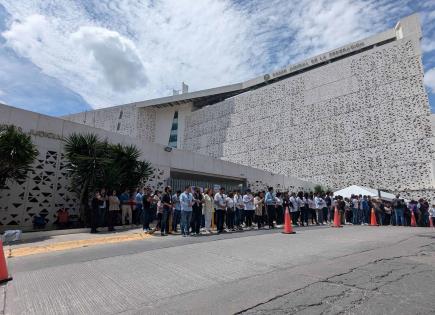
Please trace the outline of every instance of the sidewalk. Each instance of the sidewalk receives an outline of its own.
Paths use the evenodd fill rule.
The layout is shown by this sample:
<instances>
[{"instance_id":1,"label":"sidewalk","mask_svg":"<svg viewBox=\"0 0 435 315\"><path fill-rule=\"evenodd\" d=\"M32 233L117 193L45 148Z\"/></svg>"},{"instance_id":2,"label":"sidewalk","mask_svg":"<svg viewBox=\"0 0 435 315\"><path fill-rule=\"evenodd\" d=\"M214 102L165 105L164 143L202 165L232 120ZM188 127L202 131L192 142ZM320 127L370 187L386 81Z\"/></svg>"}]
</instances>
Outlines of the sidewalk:
<instances>
[{"instance_id":1,"label":"sidewalk","mask_svg":"<svg viewBox=\"0 0 435 315\"><path fill-rule=\"evenodd\" d=\"M151 235L143 232L142 228L132 228L128 229L121 229L115 232L109 232L105 231L94 234L88 232L74 233L68 233L68 229L64 231L68 234L56 235L48 235L44 236L38 235L34 238L30 238L27 236L22 240L9 245L5 245L4 248L5 256L10 257L18 257L30 255L77 248L97 245L139 240L152 237Z\"/></svg>"}]
</instances>

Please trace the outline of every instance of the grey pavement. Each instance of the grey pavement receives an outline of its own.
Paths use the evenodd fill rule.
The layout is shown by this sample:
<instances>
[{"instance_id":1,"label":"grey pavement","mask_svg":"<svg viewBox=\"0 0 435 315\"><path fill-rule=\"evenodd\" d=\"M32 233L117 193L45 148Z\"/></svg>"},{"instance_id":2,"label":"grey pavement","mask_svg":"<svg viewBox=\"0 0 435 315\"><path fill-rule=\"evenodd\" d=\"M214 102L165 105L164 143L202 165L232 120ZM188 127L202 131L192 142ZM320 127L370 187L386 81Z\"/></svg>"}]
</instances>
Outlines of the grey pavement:
<instances>
[{"instance_id":1,"label":"grey pavement","mask_svg":"<svg viewBox=\"0 0 435 315\"><path fill-rule=\"evenodd\" d=\"M105 245L48 254L12 258L8 260L14 280L7 285L5 314L232 314L236 313L263 314L435 314L435 234L434 229L390 227L347 226L342 229L321 228L297 229L297 234L286 235L272 231L255 231L236 234L193 238L161 237L125 243Z\"/></svg>"}]
</instances>

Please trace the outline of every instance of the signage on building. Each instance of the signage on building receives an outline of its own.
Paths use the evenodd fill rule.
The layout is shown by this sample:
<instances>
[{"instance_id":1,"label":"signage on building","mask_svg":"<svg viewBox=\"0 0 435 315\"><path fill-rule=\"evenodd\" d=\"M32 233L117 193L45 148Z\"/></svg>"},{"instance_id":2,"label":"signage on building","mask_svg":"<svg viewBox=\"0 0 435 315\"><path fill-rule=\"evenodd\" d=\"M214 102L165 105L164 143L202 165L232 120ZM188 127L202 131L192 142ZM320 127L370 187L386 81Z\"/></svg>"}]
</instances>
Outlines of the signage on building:
<instances>
[{"instance_id":1,"label":"signage on building","mask_svg":"<svg viewBox=\"0 0 435 315\"><path fill-rule=\"evenodd\" d=\"M289 67L275 71L269 76L268 74L268 78L275 78L280 77L284 75L289 74L316 64L324 62L358 50L365 46L365 44L362 40L361 42L354 43L332 51L317 56L303 61L294 65L290 65Z\"/></svg>"}]
</instances>

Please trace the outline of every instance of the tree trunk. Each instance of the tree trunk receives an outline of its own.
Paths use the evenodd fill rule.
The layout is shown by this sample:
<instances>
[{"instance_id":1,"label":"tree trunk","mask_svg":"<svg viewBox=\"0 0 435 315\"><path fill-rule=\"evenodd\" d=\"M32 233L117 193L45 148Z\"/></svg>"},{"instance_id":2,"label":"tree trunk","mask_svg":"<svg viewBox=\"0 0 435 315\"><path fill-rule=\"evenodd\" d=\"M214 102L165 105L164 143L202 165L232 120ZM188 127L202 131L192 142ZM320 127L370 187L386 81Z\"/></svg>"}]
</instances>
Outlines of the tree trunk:
<instances>
[{"instance_id":1,"label":"tree trunk","mask_svg":"<svg viewBox=\"0 0 435 315\"><path fill-rule=\"evenodd\" d=\"M89 179L87 178L83 184L81 189L79 203L79 213L81 221L87 226L89 221L86 215L87 204L89 195L88 196L88 191Z\"/></svg>"}]
</instances>

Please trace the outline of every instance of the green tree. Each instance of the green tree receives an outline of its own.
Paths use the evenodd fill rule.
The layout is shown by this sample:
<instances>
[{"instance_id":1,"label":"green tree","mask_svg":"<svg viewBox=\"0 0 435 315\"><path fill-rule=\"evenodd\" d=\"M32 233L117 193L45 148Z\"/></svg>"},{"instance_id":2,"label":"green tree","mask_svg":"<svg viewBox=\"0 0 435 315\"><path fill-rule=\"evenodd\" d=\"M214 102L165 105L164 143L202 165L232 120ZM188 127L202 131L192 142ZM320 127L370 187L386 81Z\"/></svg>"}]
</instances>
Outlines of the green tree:
<instances>
[{"instance_id":1,"label":"green tree","mask_svg":"<svg viewBox=\"0 0 435 315\"><path fill-rule=\"evenodd\" d=\"M109 165L109 170L106 171L106 178L105 182L107 187L113 189L120 191L126 189L133 189L145 182L153 172L150 162L139 160L141 153L134 145L123 146L119 144L116 145L111 145L109 152L112 161Z\"/></svg>"},{"instance_id":2,"label":"green tree","mask_svg":"<svg viewBox=\"0 0 435 315\"><path fill-rule=\"evenodd\" d=\"M325 191L324 187L320 185L316 185L315 187L314 185L314 192L317 193L324 194L325 192Z\"/></svg>"},{"instance_id":3,"label":"green tree","mask_svg":"<svg viewBox=\"0 0 435 315\"><path fill-rule=\"evenodd\" d=\"M31 137L15 126L11 125L0 125L0 189L4 189L8 180L13 181L18 181L26 179L28 173L31 169L32 164L38 155L38 151L36 147L32 142Z\"/></svg>"},{"instance_id":4,"label":"green tree","mask_svg":"<svg viewBox=\"0 0 435 315\"><path fill-rule=\"evenodd\" d=\"M110 144L105 141L101 141L97 135L93 134L71 134L65 141L65 145L66 157L68 161L68 172L71 178L72 184L72 188L80 195L80 216L85 219L85 212L91 192L103 187L110 190L115 189L118 191L125 189L132 189L144 183L154 171L149 162L140 160L141 151L132 145L124 146L120 144Z\"/></svg>"},{"instance_id":5,"label":"green tree","mask_svg":"<svg viewBox=\"0 0 435 315\"><path fill-rule=\"evenodd\" d=\"M65 141L65 154L67 161L67 169L71 179L71 188L79 194L79 210L81 218L86 218L85 213L87 206L90 193L98 188L103 179L104 174L104 170L110 162L107 158L106 154L107 150L107 142L102 142L96 134L79 134L73 133Z\"/></svg>"}]
</instances>

